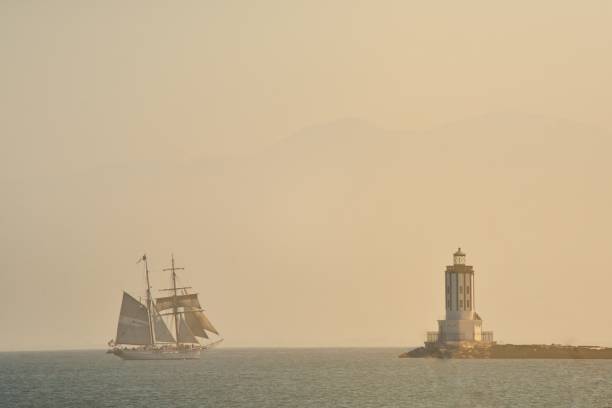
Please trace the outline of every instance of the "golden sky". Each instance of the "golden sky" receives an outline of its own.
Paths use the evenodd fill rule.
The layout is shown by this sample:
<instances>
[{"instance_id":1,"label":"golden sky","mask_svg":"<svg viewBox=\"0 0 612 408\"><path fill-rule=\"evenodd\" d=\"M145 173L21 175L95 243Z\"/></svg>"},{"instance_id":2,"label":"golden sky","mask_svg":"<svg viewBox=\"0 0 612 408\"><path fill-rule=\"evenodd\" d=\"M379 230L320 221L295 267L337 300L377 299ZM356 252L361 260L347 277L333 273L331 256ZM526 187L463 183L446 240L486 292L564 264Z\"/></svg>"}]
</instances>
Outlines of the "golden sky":
<instances>
[{"instance_id":1,"label":"golden sky","mask_svg":"<svg viewBox=\"0 0 612 408\"><path fill-rule=\"evenodd\" d=\"M443 315L443 270L457 246L463 246L476 270L476 309L500 341L612 345L609 289L612 283L608 258L612 225L611 141L612 4L607 1L424 2L356 1L106 1L4 1L0 6L0 289L1 350L89 347L102 347L114 335L122 290L142 295L142 269L134 263L145 251L150 255L154 288L165 287L171 251L186 268L181 278L200 292L211 319L232 346L415 346Z\"/></svg>"}]
</instances>

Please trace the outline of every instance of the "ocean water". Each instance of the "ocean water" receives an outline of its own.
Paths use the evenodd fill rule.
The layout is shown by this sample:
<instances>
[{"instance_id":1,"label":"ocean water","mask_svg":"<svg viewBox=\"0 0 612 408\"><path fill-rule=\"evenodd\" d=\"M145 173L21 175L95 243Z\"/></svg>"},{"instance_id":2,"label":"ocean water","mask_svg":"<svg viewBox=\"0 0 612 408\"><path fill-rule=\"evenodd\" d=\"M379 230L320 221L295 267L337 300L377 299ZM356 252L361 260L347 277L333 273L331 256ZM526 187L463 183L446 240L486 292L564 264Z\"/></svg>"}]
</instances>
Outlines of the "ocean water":
<instances>
[{"instance_id":1,"label":"ocean water","mask_svg":"<svg viewBox=\"0 0 612 408\"><path fill-rule=\"evenodd\" d=\"M221 348L205 352L200 361L123 361L103 351L39 352L0 353L0 407L6 407L244 407L376 407L612 407L612 360L463 360L397 359L400 349L228 349Z\"/></svg>"}]
</instances>

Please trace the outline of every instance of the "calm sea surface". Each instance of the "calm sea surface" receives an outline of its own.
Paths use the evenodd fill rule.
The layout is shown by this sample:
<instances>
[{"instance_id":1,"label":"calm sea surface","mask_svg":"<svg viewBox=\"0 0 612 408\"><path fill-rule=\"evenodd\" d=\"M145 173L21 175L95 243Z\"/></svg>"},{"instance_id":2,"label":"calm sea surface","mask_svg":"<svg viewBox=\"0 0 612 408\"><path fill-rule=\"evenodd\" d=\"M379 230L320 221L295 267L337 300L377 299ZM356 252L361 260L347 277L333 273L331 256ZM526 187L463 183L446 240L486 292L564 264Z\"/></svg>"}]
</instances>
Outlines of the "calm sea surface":
<instances>
[{"instance_id":1,"label":"calm sea surface","mask_svg":"<svg viewBox=\"0 0 612 408\"><path fill-rule=\"evenodd\" d=\"M0 407L313 407L593 407L612 407L612 360L460 360L398 359L399 349L219 349L204 353L201 361L123 361L102 351L36 352L0 353Z\"/></svg>"}]
</instances>

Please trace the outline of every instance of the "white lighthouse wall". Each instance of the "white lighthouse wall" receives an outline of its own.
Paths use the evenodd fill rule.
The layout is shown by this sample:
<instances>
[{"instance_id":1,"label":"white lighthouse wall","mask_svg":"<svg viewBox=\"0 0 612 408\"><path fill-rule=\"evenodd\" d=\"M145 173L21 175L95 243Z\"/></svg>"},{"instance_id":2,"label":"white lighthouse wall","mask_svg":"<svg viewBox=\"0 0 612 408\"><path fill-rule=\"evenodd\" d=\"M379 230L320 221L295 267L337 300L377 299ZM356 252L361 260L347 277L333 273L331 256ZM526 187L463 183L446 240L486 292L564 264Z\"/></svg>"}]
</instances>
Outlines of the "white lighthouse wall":
<instances>
[{"instance_id":1,"label":"white lighthouse wall","mask_svg":"<svg viewBox=\"0 0 612 408\"><path fill-rule=\"evenodd\" d=\"M473 273L449 271L445 273L446 313L446 320L469 320L474 318L474 302L473 279Z\"/></svg>"},{"instance_id":2,"label":"white lighthouse wall","mask_svg":"<svg viewBox=\"0 0 612 408\"><path fill-rule=\"evenodd\" d=\"M473 320L474 318L474 312L472 311L451 311L446 313L446 319L449 320Z\"/></svg>"}]
</instances>

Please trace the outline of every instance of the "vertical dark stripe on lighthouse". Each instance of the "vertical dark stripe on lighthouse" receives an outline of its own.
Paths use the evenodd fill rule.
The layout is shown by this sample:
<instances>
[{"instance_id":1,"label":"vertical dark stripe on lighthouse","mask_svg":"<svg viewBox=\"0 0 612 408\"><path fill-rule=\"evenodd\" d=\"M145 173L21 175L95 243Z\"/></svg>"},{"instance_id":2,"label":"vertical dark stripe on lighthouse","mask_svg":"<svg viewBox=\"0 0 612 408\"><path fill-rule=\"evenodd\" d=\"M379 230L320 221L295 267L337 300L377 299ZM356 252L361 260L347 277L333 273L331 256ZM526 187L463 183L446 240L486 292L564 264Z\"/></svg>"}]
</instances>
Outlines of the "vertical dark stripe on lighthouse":
<instances>
[{"instance_id":1,"label":"vertical dark stripe on lighthouse","mask_svg":"<svg viewBox=\"0 0 612 408\"><path fill-rule=\"evenodd\" d=\"M445 274L445 310L448 310L450 305L449 296L450 296L449 283L449 275L447 271Z\"/></svg>"},{"instance_id":2,"label":"vertical dark stripe on lighthouse","mask_svg":"<svg viewBox=\"0 0 612 408\"><path fill-rule=\"evenodd\" d=\"M459 277L457 272L454 272L456 285L455 284L456 302L456 310L459 311Z\"/></svg>"},{"instance_id":3,"label":"vertical dark stripe on lighthouse","mask_svg":"<svg viewBox=\"0 0 612 408\"><path fill-rule=\"evenodd\" d=\"M466 299L467 301L466 292L466 274L464 273L462 273L463 279L463 310L467 310Z\"/></svg>"},{"instance_id":4,"label":"vertical dark stripe on lighthouse","mask_svg":"<svg viewBox=\"0 0 612 408\"><path fill-rule=\"evenodd\" d=\"M472 307L473 309L471 310L475 310L475 292L474 277L474 273L472 273Z\"/></svg>"}]
</instances>

